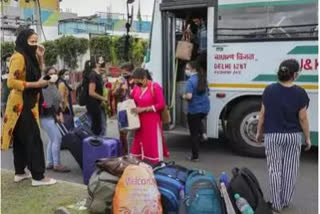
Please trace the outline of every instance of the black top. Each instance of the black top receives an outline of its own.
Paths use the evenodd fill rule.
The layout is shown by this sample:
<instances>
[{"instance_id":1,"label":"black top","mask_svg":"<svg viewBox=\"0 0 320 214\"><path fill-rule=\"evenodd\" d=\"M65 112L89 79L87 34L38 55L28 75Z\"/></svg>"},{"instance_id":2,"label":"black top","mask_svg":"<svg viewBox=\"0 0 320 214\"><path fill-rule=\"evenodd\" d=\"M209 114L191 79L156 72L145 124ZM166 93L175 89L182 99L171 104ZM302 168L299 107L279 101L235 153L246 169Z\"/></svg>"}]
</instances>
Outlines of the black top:
<instances>
[{"instance_id":1,"label":"black top","mask_svg":"<svg viewBox=\"0 0 320 214\"><path fill-rule=\"evenodd\" d=\"M98 94L102 96L103 96L103 81L101 75L95 72L95 71L91 71L88 77L89 81L89 85L91 83L95 83L96 86L95 91ZM88 102L90 103L97 104L95 103L100 104L101 102L101 100L98 100L90 96L88 96Z\"/></svg>"},{"instance_id":2,"label":"black top","mask_svg":"<svg viewBox=\"0 0 320 214\"><path fill-rule=\"evenodd\" d=\"M265 116L264 133L288 133L301 132L302 130L299 121L299 112L303 107L308 107L309 103L309 99L307 94L305 90L300 87L295 85L291 87L284 87L279 83L275 83L270 85L265 89L262 97L265 108Z\"/></svg>"}]
</instances>

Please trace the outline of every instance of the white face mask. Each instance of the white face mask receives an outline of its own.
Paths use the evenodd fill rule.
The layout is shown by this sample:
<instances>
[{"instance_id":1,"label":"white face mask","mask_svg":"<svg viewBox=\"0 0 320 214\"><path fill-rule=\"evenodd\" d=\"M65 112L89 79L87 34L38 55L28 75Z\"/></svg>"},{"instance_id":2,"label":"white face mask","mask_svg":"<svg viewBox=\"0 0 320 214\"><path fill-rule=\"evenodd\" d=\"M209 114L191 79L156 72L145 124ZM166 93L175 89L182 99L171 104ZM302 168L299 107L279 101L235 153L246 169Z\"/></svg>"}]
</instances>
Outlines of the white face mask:
<instances>
[{"instance_id":1,"label":"white face mask","mask_svg":"<svg viewBox=\"0 0 320 214\"><path fill-rule=\"evenodd\" d=\"M10 62L8 61L6 61L6 67L9 68Z\"/></svg>"},{"instance_id":2,"label":"white face mask","mask_svg":"<svg viewBox=\"0 0 320 214\"><path fill-rule=\"evenodd\" d=\"M67 76L64 76L64 80L67 81L69 81L70 78L69 75L65 75Z\"/></svg>"},{"instance_id":3,"label":"white face mask","mask_svg":"<svg viewBox=\"0 0 320 214\"><path fill-rule=\"evenodd\" d=\"M193 74L190 70L186 69L185 71L185 75L189 77Z\"/></svg>"},{"instance_id":4,"label":"white face mask","mask_svg":"<svg viewBox=\"0 0 320 214\"><path fill-rule=\"evenodd\" d=\"M58 75L54 74L52 75L50 75L50 77L49 82L52 83L56 83L56 82L58 79Z\"/></svg>"}]
</instances>

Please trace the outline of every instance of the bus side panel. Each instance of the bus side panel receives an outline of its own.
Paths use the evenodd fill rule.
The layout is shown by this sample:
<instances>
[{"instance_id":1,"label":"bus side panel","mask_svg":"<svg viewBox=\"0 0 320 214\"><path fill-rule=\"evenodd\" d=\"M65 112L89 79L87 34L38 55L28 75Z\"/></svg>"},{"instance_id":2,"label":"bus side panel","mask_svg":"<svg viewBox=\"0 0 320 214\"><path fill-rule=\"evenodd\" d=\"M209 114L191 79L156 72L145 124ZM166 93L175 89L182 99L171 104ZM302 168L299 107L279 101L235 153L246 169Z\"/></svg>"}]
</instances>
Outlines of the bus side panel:
<instances>
[{"instance_id":1,"label":"bus side panel","mask_svg":"<svg viewBox=\"0 0 320 214\"><path fill-rule=\"evenodd\" d=\"M146 65L146 69L148 69L151 73L154 80L163 86L162 77L162 21L160 7L161 0L155 0L154 7L154 15L152 28L152 32L151 45L150 60Z\"/></svg>"}]
</instances>

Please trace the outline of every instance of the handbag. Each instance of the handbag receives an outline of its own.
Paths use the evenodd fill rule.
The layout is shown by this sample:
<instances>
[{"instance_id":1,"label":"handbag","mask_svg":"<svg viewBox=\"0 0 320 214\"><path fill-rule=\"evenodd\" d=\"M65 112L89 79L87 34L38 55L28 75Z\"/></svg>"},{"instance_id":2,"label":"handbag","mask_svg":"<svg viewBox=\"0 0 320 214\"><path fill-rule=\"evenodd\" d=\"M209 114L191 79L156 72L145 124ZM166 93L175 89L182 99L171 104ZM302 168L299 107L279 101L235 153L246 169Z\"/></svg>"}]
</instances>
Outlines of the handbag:
<instances>
[{"instance_id":1,"label":"handbag","mask_svg":"<svg viewBox=\"0 0 320 214\"><path fill-rule=\"evenodd\" d=\"M135 130L140 128L140 120L138 115L131 112L131 109L136 108L136 105L133 99L129 99L122 102L118 103L117 109L118 111L117 116L119 128L121 130Z\"/></svg>"},{"instance_id":2,"label":"handbag","mask_svg":"<svg viewBox=\"0 0 320 214\"><path fill-rule=\"evenodd\" d=\"M184 32L183 35L182 40L178 42L176 50L176 58L183 60L187 60L189 61L191 59L193 48L194 45L191 42L191 33L190 26L189 24L187 28Z\"/></svg>"},{"instance_id":3,"label":"handbag","mask_svg":"<svg viewBox=\"0 0 320 214\"><path fill-rule=\"evenodd\" d=\"M169 107L167 104L163 110L161 110L161 120L163 124L170 124L171 120L171 117ZM153 98L154 96L154 87L152 82L151 91Z\"/></svg>"},{"instance_id":4,"label":"handbag","mask_svg":"<svg viewBox=\"0 0 320 214\"><path fill-rule=\"evenodd\" d=\"M137 160L134 156L128 155L124 156L115 158L103 158L96 161L96 166L100 169L106 171L115 176L121 177L126 167L130 165L137 165L142 161Z\"/></svg>"}]
</instances>

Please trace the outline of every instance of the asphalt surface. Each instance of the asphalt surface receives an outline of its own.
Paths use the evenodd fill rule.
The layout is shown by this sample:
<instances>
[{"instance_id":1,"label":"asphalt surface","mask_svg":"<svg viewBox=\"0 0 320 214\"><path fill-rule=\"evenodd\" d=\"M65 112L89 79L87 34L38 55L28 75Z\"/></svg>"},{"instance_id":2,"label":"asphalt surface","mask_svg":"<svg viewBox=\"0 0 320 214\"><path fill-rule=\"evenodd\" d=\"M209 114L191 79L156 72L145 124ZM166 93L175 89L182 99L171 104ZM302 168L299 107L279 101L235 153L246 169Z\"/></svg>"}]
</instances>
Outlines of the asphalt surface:
<instances>
[{"instance_id":1,"label":"asphalt surface","mask_svg":"<svg viewBox=\"0 0 320 214\"><path fill-rule=\"evenodd\" d=\"M254 172L258 179L267 201L269 198L267 171L265 159L239 156L231 151L226 143L217 141L202 144L200 150L200 162L196 163L189 162L185 158L190 152L190 141L188 135L183 135L170 132L166 132L165 136L167 144L169 148L171 156L169 160L173 160L179 164L191 168L205 169L211 172L218 178L221 172L225 171L230 177L232 168L246 166ZM281 213L300 214L313 214L318 213L318 148L314 148L308 152L302 152L300 168L296 189L292 206L288 209L285 210ZM61 159L63 164L69 167L72 171L69 173L58 173L51 171L47 171L45 175L58 179L78 183L82 183L82 173L76 162L68 151L63 150L61 153ZM13 170L13 165L12 150L1 152L1 168L9 169ZM117 137L116 121L108 121L108 133L107 131L109 137ZM42 132L44 141L45 143L47 140L47 136Z\"/></svg>"}]
</instances>

